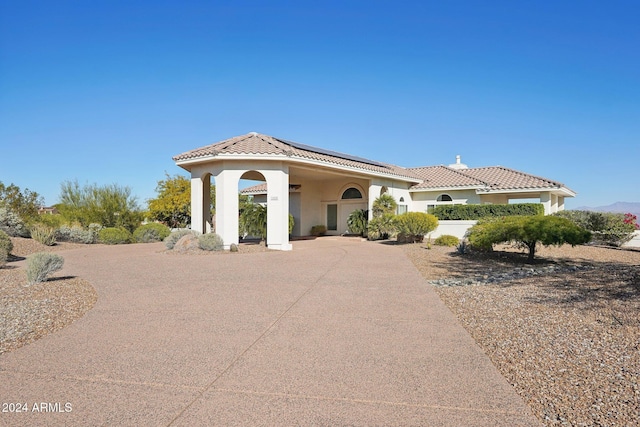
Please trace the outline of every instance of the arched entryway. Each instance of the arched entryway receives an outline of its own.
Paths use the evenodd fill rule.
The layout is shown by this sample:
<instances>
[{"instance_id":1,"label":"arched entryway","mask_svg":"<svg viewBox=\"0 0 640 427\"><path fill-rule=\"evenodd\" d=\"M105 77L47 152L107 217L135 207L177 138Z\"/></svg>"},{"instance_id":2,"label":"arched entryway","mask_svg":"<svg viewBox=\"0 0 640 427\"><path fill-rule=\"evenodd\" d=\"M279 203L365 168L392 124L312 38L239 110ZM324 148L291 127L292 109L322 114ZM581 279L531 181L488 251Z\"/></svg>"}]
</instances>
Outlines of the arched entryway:
<instances>
[{"instance_id":1,"label":"arched entryway","mask_svg":"<svg viewBox=\"0 0 640 427\"><path fill-rule=\"evenodd\" d=\"M335 203L328 203L326 206L326 221L328 234L342 234L348 232L347 220L350 214L355 210L362 209L366 210L368 206L365 190L360 185L353 183L349 183L341 188Z\"/></svg>"}]
</instances>

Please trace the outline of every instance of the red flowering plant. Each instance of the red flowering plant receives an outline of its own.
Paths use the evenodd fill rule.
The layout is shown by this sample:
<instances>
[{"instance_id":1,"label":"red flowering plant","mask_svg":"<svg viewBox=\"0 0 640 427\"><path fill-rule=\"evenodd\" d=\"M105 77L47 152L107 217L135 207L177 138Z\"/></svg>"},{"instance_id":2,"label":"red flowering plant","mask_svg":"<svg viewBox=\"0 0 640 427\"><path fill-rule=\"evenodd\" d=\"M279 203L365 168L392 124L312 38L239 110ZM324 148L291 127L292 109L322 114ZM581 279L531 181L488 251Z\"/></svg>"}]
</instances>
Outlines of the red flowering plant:
<instances>
[{"instance_id":1,"label":"red flowering plant","mask_svg":"<svg viewBox=\"0 0 640 427\"><path fill-rule=\"evenodd\" d=\"M629 213L626 213L623 220L624 224L631 225L637 230L640 229L640 225L637 222L637 216L633 214Z\"/></svg>"}]
</instances>

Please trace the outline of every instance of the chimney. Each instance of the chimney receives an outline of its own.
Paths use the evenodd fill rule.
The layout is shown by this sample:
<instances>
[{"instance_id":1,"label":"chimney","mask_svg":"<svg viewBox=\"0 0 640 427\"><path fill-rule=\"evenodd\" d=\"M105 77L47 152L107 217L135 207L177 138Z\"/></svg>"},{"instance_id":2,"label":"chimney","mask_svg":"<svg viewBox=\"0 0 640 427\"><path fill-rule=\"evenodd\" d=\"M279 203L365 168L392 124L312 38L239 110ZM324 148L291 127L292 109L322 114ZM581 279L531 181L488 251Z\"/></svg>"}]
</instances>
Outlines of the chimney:
<instances>
[{"instance_id":1,"label":"chimney","mask_svg":"<svg viewBox=\"0 0 640 427\"><path fill-rule=\"evenodd\" d=\"M469 167L465 164L461 163L461 157L460 155L456 155L456 163L454 164L450 164L449 167L453 169L466 169Z\"/></svg>"}]
</instances>

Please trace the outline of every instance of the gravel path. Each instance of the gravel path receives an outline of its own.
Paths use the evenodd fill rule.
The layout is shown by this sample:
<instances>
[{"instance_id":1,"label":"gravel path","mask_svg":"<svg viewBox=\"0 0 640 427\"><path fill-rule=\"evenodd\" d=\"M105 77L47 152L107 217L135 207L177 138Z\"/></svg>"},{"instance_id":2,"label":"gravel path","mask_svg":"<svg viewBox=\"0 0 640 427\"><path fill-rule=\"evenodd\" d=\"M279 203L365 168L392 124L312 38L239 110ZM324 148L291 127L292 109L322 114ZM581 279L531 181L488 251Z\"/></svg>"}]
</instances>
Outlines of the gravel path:
<instances>
[{"instance_id":1,"label":"gravel path","mask_svg":"<svg viewBox=\"0 0 640 427\"><path fill-rule=\"evenodd\" d=\"M506 249L491 256L457 255L449 249L435 247L431 251L417 244L403 247L407 254L427 279L434 280L436 292L488 355L496 366L529 405L536 416L547 426L638 426L640 417L640 252L584 246L576 247L544 248L539 252L540 261L533 266L522 263L523 257ZM536 274L522 274L523 270L535 270Z\"/></svg>"}]
</instances>

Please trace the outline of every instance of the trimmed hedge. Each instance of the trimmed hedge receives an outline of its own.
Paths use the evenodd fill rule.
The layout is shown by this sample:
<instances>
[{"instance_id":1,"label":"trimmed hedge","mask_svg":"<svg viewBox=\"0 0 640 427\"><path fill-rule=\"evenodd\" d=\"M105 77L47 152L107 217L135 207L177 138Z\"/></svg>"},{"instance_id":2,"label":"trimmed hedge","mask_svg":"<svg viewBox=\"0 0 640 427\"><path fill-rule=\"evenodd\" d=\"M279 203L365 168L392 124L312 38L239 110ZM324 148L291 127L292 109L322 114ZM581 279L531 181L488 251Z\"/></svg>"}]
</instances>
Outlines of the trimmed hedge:
<instances>
[{"instance_id":1,"label":"trimmed hedge","mask_svg":"<svg viewBox=\"0 0 640 427\"><path fill-rule=\"evenodd\" d=\"M477 220L485 218L509 216L521 216L544 215L544 208L542 204L538 203L521 203L517 204L487 204L481 205L477 204L455 205L439 205L433 208L428 211L440 220Z\"/></svg>"},{"instance_id":2,"label":"trimmed hedge","mask_svg":"<svg viewBox=\"0 0 640 427\"><path fill-rule=\"evenodd\" d=\"M451 235L441 235L435 239L434 244L440 246L446 246L450 247L457 246L460 242L459 238L455 236Z\"/></svg>"}]
</instances>

